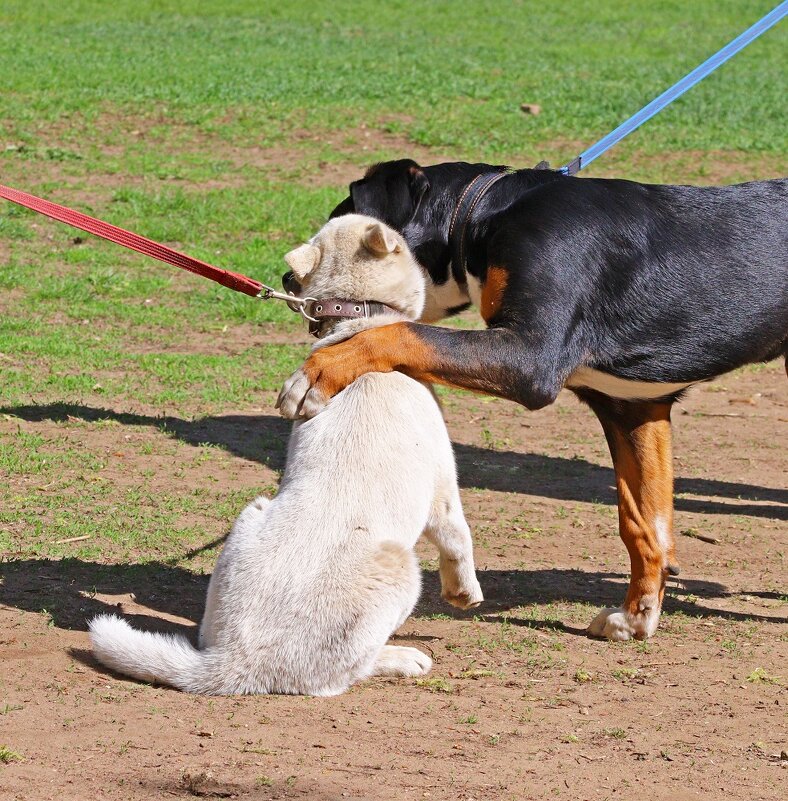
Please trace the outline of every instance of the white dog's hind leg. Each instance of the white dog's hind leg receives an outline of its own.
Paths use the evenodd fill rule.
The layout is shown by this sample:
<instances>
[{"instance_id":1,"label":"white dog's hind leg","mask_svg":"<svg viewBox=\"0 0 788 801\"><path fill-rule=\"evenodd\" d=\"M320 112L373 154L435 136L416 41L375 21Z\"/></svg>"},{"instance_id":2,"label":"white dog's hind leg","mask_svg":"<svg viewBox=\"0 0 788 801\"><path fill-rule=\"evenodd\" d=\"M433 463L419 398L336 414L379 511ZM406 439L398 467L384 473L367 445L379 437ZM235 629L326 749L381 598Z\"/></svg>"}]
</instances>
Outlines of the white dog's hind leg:
<instances>
[{"instance_id":1,"label":"white dog's hind leg","mask_svg":"<svg viewBox=\"0 0 788 801\"><path fill-rule=\"evenodd\" d=\"M361 603L361 614L356 617L354 626L355 642L346 636L345 643L356 651L358 658L350 670L350 684L375 675L386 676L408 676L421 675L430 669L431 659L416 649L386 645L387 640L404 622L412 611L418 599L421 583L418 562L413 550L393 541L382 542L361 571L358 598Z\"/></svg>"},{"instance_id":2,"label":"white dog's hind leg","mask_svg":"<svg viewBox=\"0 0 788 801\"><path fill-rule=\"evenodd\" d=\"M432 659L417 649L410 647L385 645L381 649L373 666L371 675L376 676L401 677L411 677L425 675L432 668Z\"/></svg>"},{"instance_id":3,"label":"white dog's hind leg","mask_svg":"<svg viewBox=\"0 0 788 801\"><path fill-rule=\"evenodd\" d=\"M456 484L450 492L448 500L438 499L424 534L439 550L439 570L441 582L441 597L449 603L462 609L468 609L479 605L484 599L475 571L471 533L463 513L458 490Z\"/></svg>"},{"instance_id":4,"label":"white dog's hind leg","mask_svg":"<svg viewBox=\"0 0 788 801\"><path fill-rule=\"evenodd\" d=\"M216 628L214 622L218 605L218 595L217 584L212 577L208 587L205 608L199 629L198 644L200 650L212 647L216 644Z\"/></svg>"},{"instance_id":5,"label":"white dog's hind leg","mask_svg":"<svg viewBox=\"0 0 788 801\"><path fill-rule=\"evenodd\" d=\"M232 567L232 551L239 538L243 538L246 531L262 528L265 512L270 503L269 499L260 495L242 511L231 532L216 564L208 587L205 607L199 630L199 648L202 650L216 645L218 633L216 618L223 597L226 593L226 586Z\"/></svg>"}]
</instances>

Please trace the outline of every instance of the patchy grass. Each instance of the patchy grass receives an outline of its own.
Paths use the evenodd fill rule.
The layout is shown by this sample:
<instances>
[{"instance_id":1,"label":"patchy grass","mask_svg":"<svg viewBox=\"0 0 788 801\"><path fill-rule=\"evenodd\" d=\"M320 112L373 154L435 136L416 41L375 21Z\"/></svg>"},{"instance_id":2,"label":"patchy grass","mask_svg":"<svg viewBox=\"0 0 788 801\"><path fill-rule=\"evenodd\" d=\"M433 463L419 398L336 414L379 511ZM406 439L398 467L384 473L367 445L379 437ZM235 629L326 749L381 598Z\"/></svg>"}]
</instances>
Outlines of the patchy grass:
<instances>
[{"instance_id":1,"label":"patchy grass","mask_svg":"<svg viewBox=\"0 0 788 801\"><path fill-rule=\"evenodd\" d=\"M13 751L4 745L0 745L0 763L7 764L12 763L10 762L18 761L22 759L21 755Z\"/></svg>"},{"instance_id":2,"label":"patchy grass","mask_svg":"<svg viewBox=\"0 0 788 801\"><path fill-rule=\"evenodd\" d=\"M120 318L99 332L87 325L58 324L47 320L33 321L29 318L0 320L0 350L11 364L3 369L3 384L0 401L9 411L14 405L34 399L56 398L60 401L77 402L112 399L140 402L160 408L199 409L209 411L244 404L262 392L278 389L285 377L297 367L307 353L306 348L285 344L260 344L253 347L241 348L230 354L168 352L168 342L177 347L178 337L174 330L166 333L138 331L139 337L127 336L128 329Z\"/></svg>"},{"instance_id":3,"label":"patchy grass","mask_svg":"<svg viewBox=\"0 0 788 801\"><path fill-rule=\"evenodd\" d=\"M439 677L429 677L431 678L417 679L416 682L416 686L423 688L436 693L453 694L455 690L454 686L448 682L445 678Z\"/></svg>"},{"instance_id":4,"label":"patchy grass","mask_svg":"<svg viewBox=\"0 0 788 801\"><path fill-rule=\"evenodd\" d=\"M582 668L578 668L575 673L574 676L575 681L581 684L590 682L594 680L594 675L590 672Z\"/></svg>"},{"instance_id":5,"label":"patchy grass","mask_svg":"<svg viewBox=\"0 0 788 801\"><path fill-rule=\"evenodd\" d=\"M283 270L282 253L315 230L366 162L411 153L530 164L542 157L568 159L741 29L754 15L743 0L719 7L703 2L667 12L640 1L624 10L611 0L595 5L579 39L572 23L578 11L525 2L506 10L483 4L333 4L329 9L304 0L285 6L248 0L166 3L121 1L97 6L83 1L28 3L12 0L0 9L0 69L5 77L0 126L2 181L60 200L219 264L276 285ZM0 405L7 416L22 405L64 403L96 409L144 408L147 413L204 416L229 408L260 406L262 393L276 389L307 352L287 339L301 324L282 304L261 303L5 203L0 206ZM765 165L778 172L784 155L780 101L785 93L783 73L775 67L784 47L786 31L775 29L620 147L600 168L638 177L703 180L709 164L733 166L723 178L748 177ZM40 493L19 486L4 496L0 545L50 554L55 540L92 534L86 553L124 545L128 518L101 529L108 506L99 492L75 480ZM108 462L108 454L79 455L77 445L57 440L43 445L10 425L0 438L0 467L17 478L78 469L87 481ZM189 511L186 497L164 520L152 504L130 503L142 550L160 557L188 527L172 522ZM523 518L510 527L513 544L540 535L541 528ZM491 452L511 447L482 424L480 437ZM541 115L525 116L518 107L522 101L539 102ZM56 514L77 504L80 515Z\"/></svg>"},{"instance_id":6,"label":"patchy grass","mask_svg":"<svg viewBox=\"0 0 788 801\"><path fill-rule=\"evenodd\" d=\"M773 675L769 674L764 668L758 667L747 676L747 681L754 684L780 684L782 680L782 676Z\"/></svg>"}]
</instances>

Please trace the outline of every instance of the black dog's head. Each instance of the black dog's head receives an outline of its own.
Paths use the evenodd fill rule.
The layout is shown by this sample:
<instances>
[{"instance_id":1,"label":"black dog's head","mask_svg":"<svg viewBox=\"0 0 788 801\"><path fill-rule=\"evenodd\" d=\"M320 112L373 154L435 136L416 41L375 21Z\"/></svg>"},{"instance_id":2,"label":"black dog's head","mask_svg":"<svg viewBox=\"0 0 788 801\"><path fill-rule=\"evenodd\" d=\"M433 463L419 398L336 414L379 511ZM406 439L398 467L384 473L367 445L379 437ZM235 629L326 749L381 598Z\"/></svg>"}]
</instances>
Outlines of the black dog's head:
<instances>
[{"instance_id":1,"label":"black dog's head","mask_svg":"<svg viewBox=\"0 0 788 801\"><path fill-rule=\"evenodd\" d=\"M408 159L375 164L367 170L363 178L350 184L350 195L331 212L330 218L354 212L372 216L401 231L414 219L421 203L430 188L430 184L424 171L415 161Z\"/></svg>"},{"instance_id":2,"label":"black dog's head","mask_svg":"<svg viewBox=\"0 0 788 801\"><path fill-rule=\"evenodd\" d=\"M400 232L418 261L429 276L427 304L421 320L434 321L455 313L469 304L467 286L456 283L451 273L448 228L457 195L467 180L467 165L459 163L422 167L410 158L377 164L370 167L362 178L350 184L350 195L331 212L331 218L350 213L367 214L384 222Z\"/></svg>"}]
</instances>

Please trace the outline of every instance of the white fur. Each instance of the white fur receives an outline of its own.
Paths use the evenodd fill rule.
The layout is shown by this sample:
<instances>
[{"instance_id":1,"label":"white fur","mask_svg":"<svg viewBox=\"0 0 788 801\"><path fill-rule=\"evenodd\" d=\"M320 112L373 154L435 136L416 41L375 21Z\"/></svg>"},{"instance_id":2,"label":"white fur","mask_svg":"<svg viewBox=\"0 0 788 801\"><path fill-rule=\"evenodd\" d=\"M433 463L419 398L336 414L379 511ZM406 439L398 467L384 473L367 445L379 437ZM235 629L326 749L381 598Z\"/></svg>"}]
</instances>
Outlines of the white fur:
<instances>
[{"instance_id":1,"label":"white fur","mask_svg":"<svg viewBox=\"0 0 788 801\"><path fill-rule=\"evenodd\" d=\"M654 522L655 533L657 541L662 553L662 559L664 568L668 566L668 556L673 547L673 538L667 521L662 515L657 515Z\"/></svg>"},{"instance_id":2,"label":"white fur","mask_svg":"<svg viewBox=\"0 0 788 801\"><path fill-rule=\"evenodd\" d=\"M619 641L628 640L632 638L645 639L655 635L661 615L661 606L658 595L643 595L638 612L633 613L622 608L603 608L588 626L588 631L591 635ZM669 556L673 547L673 540L671 531L667 521L662 515L656 515L654 522L654 527L657 543L660 549L663 567L668 568Z\"/></svg>"},{"instance_id":3,"label":"white fur","mask_svg":"<svg viewBox=\"0 0 788 801\"><path fill-rule=\"evenodd\" d=\"M567 379L565 386L569 388L589 388L600 392L610 397L628 400L644 400L661 398L691 386L693 382L667 383L656 383L624 379L603 372L589 367L578 367Z\"/></svg>"},{"instance_id":4,"label":"white fur","mask_svg":"<svg viewBox=\"0 0 788 801\"><path fill-rule=\"evenodd\" d=\"M284 259L295 271L302 289L301 297L341 297L350 299L376 301L392 306L411 319L417 319L423 310L425 293L425 280L423 271L412 257L403 238L392 229L373 219L362 215L350 214L330 220L308 243L287 254ZM308 259L297 257L304 251L310 252L319 251L318 265L312 268Z\"/></svg>"},{"instance_id":5,"label":"white fur","mask_svg":"<svg viewBox=\"0 0 788 801\"><path fill-rule=\"evenodd\" d=\"M431 280L427 280L424 308L419 318L419 322L428 323L435 322L445 318L451 309L463 306L471 301L468 290L457 283L450 272L448 279L443 284L434 284Z\"/></svg>"},{"instance_id":6,"label":"white fur","mask_svg":"<svg viewBox=\"0 0 788 801\"><path fill-rule=\"evenodd\" d=\"M605 608L601 610L588 627L587 632L593 636L602 637L616 641L625 641L632 638L641 639L646 639L654 635L658 627L660 616L660 606L659 599L655 596L644 596L640 603L640 608L638 612L632 613L622 608Z\"/></svg>"},{"instance_id":7,"label":"white fur","mask_svg":"<svg viewBox=\"0 0 788 801\"><path fill-rule=\"evenodd\" d=\"M286 470L275 499L259 498L247 506L235 522L210 581L198 650L182 637L136 631L116 616L100 615L89 623L95 657L110 668L141 680L168 684L186 691L211 694L258 693L338 694L366 676L417 676L429 671L432 659L414 648L387 646L386 641L411 613L420 592L420 572L413 548L422 532L439 548L443 597L465 609L483 600L475 573L470 532L462 512L451 445L438 404L429 388L399 373L365 375L336 396L315 419L293 425ZM302 258L304 295L350 297L394 304L412 319L419 315L424 297L424 275L395 231L369 233L376 221L350 214L329 223L309 244L320 249L321 260L312 270L309 258ZM361 327L402 318L391 316L341 323L322 344L349 336ZM373 243L397 241L398 248L373 255L362 245L371 235Z\"/></svg>"},{"instance_id":8,"label":"white fur","mask_svg":"<svg viewBox=\"0 0 788 801\"><path fill-rule=\"evenodd\" d=\"M472 304L480 309L481 305L482 285L479 279L469 273L466 273L467 285L469 297Z\"/></svg>"}]
</instances>

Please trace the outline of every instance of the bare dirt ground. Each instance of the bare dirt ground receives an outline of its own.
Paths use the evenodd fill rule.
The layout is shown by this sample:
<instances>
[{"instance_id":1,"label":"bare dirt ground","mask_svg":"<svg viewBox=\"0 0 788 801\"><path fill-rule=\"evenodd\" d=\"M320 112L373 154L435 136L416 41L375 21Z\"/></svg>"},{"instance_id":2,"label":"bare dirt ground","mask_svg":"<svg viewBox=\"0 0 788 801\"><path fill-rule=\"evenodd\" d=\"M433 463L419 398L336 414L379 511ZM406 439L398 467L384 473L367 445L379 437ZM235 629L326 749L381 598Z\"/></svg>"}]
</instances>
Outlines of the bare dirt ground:
<instances>
[{"instance_id":1,"label":"bare dirt ground","mask_svg":"<svg viewBox=\"0 0 788 801\"><path fill-rule=\"evenodd\" d=\"M614 644L587 638L583 629L601 605L617 605L623 594L629 564L617 535L613 479L603 438L593 415L566 392L551 408L533 414L504 402L453 393L443 399L456 450L466 513L474 531L479 577L488 601L474 615L457 612L440 602L432 547L419 545L425 568L424 597L396 639L431 653L435 667L427 680L369 681L334 699L287 697L203 698L127 681L98 668L87 651L86 618L114 606L142 627L195 633L208 578L167 560L132 565L116 560L13 558L0 565L0 744L17 754L0 760L0 799L43 799L273 798L489 801L516 799L777 799L786 797L788 622L785 432L788 421L788 383L781 363L736 373L695 390L675 412L678 547L683 573L670 587L660 631L649 643ZM254 492L276 482L289 426L274 415L270 397L258 409L193 420L170 418L165 429L153 414L73 406L66 412L29 408L4 425L69 436L94 453L125 452L122 467L109 461L104 478L121 488L142 470L154 470L156 486L174 493L214 479L213 487ZM205 466L194 453L218 447L224 457ZM205 544L225 532L206 525ZM110 414L119 425L98 425Z\"/></svg>"}]
</instances>

